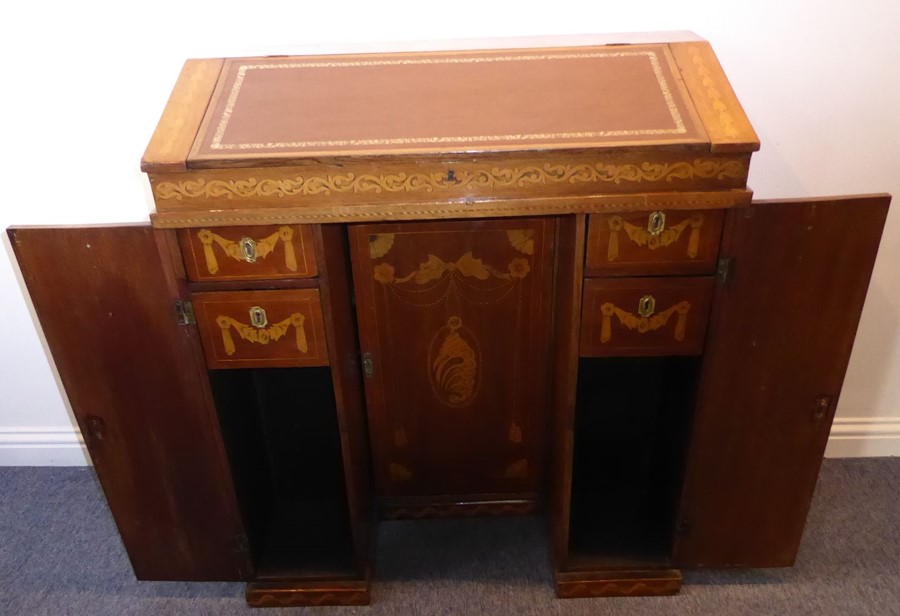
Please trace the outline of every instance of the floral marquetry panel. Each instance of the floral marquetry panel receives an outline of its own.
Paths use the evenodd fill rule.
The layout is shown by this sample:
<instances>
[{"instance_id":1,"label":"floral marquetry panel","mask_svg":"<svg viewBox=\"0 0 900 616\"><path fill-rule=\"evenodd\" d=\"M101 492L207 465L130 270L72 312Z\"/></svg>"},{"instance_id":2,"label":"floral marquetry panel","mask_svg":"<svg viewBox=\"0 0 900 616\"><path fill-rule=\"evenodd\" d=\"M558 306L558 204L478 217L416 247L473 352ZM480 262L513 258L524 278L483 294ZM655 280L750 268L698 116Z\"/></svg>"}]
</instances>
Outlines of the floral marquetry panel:
<instances>
[{"instance_id":1,"label":"floral marquetry panel","mask_svg":"<svg viewBox=\"0 0 900 616\"><path fill-rule=\"evenodd\" d=\"M353 262L362 349L370 357L366 388L376 474L381 494L392 497L435 495L519 495L535 493L539 487L546 402L545 380L549 323L553 220L519 219L482 222L467 222L360 225L352 228Z\"/></svg>"},{"instance_id":2,"label":"floral marquetry panel","mask_svg":"<svg viewBox=\"0 0 900 616\"><path fill-rule=\"evenodd\" d=\"M698 355L702 353L714 283L713 277L674 277L670 278L621 278L589 279L584 282L580 351L581 356Z\"/></svg>"},{"instance_id":3,"label":"floral marquetry panel","mask_svg":"<svg viewBox=\"0 0 900 616\"><path fill-rule=\"evenodd\" d=\"M192 228L179 230L179 241L187 275L192 281L224 280L305 278L317 276L317 270L312 225L270 225L266 226Z\"/></svg>"},{"instance_id":4,"label":"floral marquetry panel","mask_svg":"<svg viewBox=\"0 0 900 616\"><path fill-rule=\"evenodd\" d=\"M589 276L667 274L711 274L715 271L724 216L723 210L657 210L642 212L624 212L590 215L585 273Z\"/></svg>"},{"instance_id":5,"label":"floral marquetry panel","mask_svg":"<svg viewBox=\"0 0 900 616\"><path fill-rule=\"evenodd\" d=\"M205 292L193 294L192 300L205 354L209 368L299 367L328 365L328 357L318 289L218 292Z\"/></svg>"}]
</instances>

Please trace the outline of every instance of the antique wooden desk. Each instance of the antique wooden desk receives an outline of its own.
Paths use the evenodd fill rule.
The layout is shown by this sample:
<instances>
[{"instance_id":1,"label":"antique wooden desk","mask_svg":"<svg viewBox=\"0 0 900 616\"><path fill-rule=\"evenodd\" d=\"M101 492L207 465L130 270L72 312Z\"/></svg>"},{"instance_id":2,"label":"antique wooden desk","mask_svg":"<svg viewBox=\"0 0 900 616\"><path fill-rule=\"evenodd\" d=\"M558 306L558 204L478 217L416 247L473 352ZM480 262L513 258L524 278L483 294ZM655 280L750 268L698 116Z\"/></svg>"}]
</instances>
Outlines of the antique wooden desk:
<instances>
[{"instance_id":1,"label":"antique wooden desk","mask_svg":"<svg viewBox=\"0 0 900 616\"><path fill-rule=\"evenodd\" d=\"M699 43L374 55L192 60L186 64L143 160L157 206L150 225L9 231L39 318L136 573L140 579L246 580L252 605L363 604L369 601L372 525L376 519L540 513L546 520L559 597L675 593L681 587L681 568L789 566L795 558L887 211L888 196L753 204L745 182L757 139L708 44Z\"/></svg>"}]
</instances>

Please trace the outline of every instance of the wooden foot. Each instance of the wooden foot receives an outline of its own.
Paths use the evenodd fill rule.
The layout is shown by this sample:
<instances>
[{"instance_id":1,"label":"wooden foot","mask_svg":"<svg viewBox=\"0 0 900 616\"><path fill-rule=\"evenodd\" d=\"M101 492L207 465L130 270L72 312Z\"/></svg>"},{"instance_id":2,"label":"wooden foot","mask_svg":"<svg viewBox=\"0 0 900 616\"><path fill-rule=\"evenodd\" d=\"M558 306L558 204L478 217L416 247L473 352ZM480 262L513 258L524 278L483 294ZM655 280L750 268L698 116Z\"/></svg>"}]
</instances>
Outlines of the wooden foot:
<instances>
[{"instance_id":1,"label":"wooden foot","mask_svg":"<svg viewBox=\"0 0 900 616\"><path fill-rule=\"evenodd\" d=\"M567 598L649 596L672 595L680 591L682 584L681 570L667 569L665 570L618 570L575 572L557 572L556 577L556 591L559 598Z\"/></svg>"},{"instance_id":2,"label":"wooden foot","mask_svg":"<svg viewBox=\"0 0 900 616\"><path fill-rule=\"evenodd\" d=\"M331 606L369 605L370 599L369 580L352 580L350 581L290 581L250 582L246 588L246 602L253 607Z\"/></svg>"}]
</instances>

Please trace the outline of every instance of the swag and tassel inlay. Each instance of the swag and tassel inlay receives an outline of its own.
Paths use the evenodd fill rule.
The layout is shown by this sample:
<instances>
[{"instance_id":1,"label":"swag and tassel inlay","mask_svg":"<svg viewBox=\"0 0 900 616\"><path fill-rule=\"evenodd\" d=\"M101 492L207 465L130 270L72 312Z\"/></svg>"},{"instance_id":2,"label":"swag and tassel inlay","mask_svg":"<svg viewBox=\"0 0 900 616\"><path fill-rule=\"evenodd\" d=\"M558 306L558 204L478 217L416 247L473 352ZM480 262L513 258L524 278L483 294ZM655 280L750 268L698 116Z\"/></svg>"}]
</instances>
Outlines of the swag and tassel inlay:
<instances>
[{"instance_id":1,"label":"swag and tassel inlay","mask_svg":"<svg viewBox=\"0 0 900 616\"><path fill-rule=\"evenodd\" d=\"M235 260L254 264L259 259L263 259L275 250L279 242L284 243L285 267L294 273L298 267L293 242L294 230L288 226L282 226L274 233L267 237L257 240L247 237L235 241L221 236L208 229L202 229L196 234L203 245L204 255L207 269L210 274L216 274L219 270L219 265L213 245L219 246L227 256Z\"/></svg>"}]
</instances>

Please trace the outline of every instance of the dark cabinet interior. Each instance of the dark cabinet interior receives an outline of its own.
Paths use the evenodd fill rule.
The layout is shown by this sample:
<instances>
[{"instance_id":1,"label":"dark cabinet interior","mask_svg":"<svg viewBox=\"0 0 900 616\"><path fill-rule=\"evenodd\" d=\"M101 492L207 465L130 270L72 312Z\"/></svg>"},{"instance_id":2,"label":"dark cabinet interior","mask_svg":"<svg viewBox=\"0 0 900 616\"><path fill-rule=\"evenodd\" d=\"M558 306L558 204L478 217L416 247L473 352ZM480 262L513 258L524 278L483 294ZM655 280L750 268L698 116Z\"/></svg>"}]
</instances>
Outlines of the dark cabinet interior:
<instances>
[{"instance_id":1,"label":"dark cabinet interior","mask_svg":"<svg viewBox=\"0 0 900 616\"><path fill-rule=\"evenodd\" d=\"M573 569L608 567L657 567L670 565L686 444L699 363L696 357L605 358L581 358L579 368L575 415L575 434L568 566Z\"/></svg>"},{"instance_id":2,"label":"dark cabinet interior","mask_svg":"<svg viewBox=\"0 0 900 616\"><path fill-rule=\"evenodd\" d=\"M339 431L331 376L328 368L259 368L255 369L211 370L209 375L240 504L245 516L248 548L254 560L257 580L354 576L355 566Z\"/></svg>"}]
</instances>

